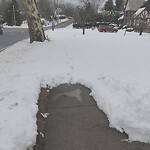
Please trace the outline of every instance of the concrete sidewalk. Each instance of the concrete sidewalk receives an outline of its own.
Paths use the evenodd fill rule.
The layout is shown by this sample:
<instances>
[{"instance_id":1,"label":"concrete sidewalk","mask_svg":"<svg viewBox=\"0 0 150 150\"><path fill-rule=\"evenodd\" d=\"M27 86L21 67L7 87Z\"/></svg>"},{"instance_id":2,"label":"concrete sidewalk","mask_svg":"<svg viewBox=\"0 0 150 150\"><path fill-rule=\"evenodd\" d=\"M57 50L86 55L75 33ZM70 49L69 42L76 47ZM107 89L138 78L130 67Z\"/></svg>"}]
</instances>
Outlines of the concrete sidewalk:
<instances>
[{"instance_id":1,"label":"concrete sidewalk","mask_svg":"<svg viewBox=\"0 0 150 150\"><path fill-rule=\"evenodd\" d=\"M121 141L128 138L126 134L122 134L114 129L110 128L108 124L108 120L106 116L97 106L93 98L89 96L90 90L78 84L74 85L69 85L65 84L53 89L49 91L47 98L46 109L45 107L45 112L49 113L47 120L46 118L44 133L45 131L44 143L40 149L41 150L150 150L150 145L138 142L133 142L131 143Z\"/></svg>"}]
</instances>

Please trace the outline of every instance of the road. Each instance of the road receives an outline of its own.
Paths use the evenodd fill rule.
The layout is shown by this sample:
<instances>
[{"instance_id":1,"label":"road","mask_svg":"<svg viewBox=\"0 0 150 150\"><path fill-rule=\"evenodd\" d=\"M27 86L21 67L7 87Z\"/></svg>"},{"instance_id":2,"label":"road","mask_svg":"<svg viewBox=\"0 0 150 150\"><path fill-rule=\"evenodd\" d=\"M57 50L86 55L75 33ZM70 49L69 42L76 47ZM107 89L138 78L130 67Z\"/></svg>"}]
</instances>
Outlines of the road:
<instances>
[{"instance_id":1,"label":"road","mask_svg":"<svg viewBox=\"0 0 150 150\"><path fill-rule=\"evenodd\" d=\"M44 134L42 138L43 141L41 145L38 145L36 150L150 150L150 145L138 142L129 143L121 140L127 139L129 137L125 133L121 133L114 129L109 127L109 123L107 118L105 114L98 108L94 99L90 95L91 91L87 88L79 84L71 85L63 84L47 92L47 94L43 92L40 95L41 102L43 103L44 99L46 100L45 107L45 111L39 102L39 107L49 114L45 122L45 126L43 130Z\"/></svg>"},{"instance_id":2,"label":"road","mask_svg":"<svg viewBox=\"0 0 150 150\"><path fill-rule=\"evenodd\" d=\"M20 28L21 29L17 28L16 29L12 28L3 28L3 35L0 35L0 50L12 45L15 43L27 38L28 38L28 29Z\"/></svg>"},{"instance_id":3,"label":"road","mask_svg":"<svg viewBox=\"0 0 150 150\"><path fill-rule=\"evenodd\" d=\"M10 46L17 42L21 41L27 38L29 38L28 29L22 28L3 28L3 35L0 35L0 51L4 50L5 48ZM70 20L69 21L60 23L57 27L56 25L56 28L63 28L67 26L72 23L73 20L72 19ZM44 27L45 30L51 29L51 27Z\"/></svg>"}]
</instances>

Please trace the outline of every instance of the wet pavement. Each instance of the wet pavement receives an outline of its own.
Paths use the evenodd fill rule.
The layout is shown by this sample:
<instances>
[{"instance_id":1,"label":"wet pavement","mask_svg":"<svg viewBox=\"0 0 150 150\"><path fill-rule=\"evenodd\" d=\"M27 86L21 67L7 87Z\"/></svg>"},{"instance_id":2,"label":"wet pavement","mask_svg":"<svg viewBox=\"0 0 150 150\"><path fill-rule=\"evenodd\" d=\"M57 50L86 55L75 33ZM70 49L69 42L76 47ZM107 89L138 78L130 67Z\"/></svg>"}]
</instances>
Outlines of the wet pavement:
<instances>
[{"instance_id":1,"label":"wet pavement","mask_svg":"<svg viewBox=\"0 0 150 150\"><path fill-rule=\"evenodd\" d=\"M45 122L43 131L44 135L43 138L43 142L39 149L40 150L150 150L150 145L148 144L137 142L127 143L129 142L121 141L129 137L124 133L123 134L114 129L109 127L108 123L109 123L107 118L105 114L98 108L94 100L90 95L90 90L87 88L79 84L72 85L64 84L52 89L46 94L45 98L47 99L44 105L46 106L43 111L49 114Z\"/></svg>"}]
</instances>

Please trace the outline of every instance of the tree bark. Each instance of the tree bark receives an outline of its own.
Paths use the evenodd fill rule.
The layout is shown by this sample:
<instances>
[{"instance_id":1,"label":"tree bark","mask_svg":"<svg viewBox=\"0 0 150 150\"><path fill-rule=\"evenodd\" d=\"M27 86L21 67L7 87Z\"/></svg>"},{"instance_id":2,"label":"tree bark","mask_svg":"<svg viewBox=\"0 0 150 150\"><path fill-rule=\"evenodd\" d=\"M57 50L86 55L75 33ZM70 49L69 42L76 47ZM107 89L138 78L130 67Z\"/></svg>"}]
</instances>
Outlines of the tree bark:
<instances>
[{"instance_id":1,"label":"tree bark","mask_svg":"<svg viewBox=\"0 0 150 150\"><path fill-rule=\"evenodd\" d=\"M139 35L142 35L143 31L143 28L141 26Z\"/></svg>"},{"instance_id":2,"label":"tree bark","mask_svg":"<svg viewBox=\"0 0 150 150\"><path fill-rule=\"evenodd\" d=\"M45 36L41 21L39 12L38 12L35 0L22 0L22 2L24 5L26 11L26 15L28 24L28 27L30 39L30 43L34 42L32 41L37 41L42 42L46 39Z\"/></svg>"},{"instance_id":3,"label":"tree bark","mask_svg":"<svg viewBox=\"0 0 150 150\"><path fill-rule=\"evenodd\" d=\"M85 27L81 28L83 29L83 35L85 35Z\"/></svg>"}]
</instances>

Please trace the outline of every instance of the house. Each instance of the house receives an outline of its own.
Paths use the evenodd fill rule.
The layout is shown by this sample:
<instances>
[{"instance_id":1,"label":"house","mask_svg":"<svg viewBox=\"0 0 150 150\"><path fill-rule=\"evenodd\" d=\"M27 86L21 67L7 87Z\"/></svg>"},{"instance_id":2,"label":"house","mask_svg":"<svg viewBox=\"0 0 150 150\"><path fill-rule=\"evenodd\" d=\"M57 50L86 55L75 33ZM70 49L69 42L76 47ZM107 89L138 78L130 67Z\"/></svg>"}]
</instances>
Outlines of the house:
<instances>
[{"instance_id":1,"label":"house","mask_svg":"<svg viewBox=\"0 0 150 150\"><path fill-rule=\"evenodd\" d=\"M141 29L147 32L150 32L150 0L148 1L140 8L134 13L132 21L132 26L138 31L142 30Z\"/></svg>"},{"instance_id":2,"label":"house","mask_svg":"<svg viewBox=\"0 0 150 150\"><path fill-rule=\"evenodd\" d=\"M132 22L133 16L138 9L142 6L145 1L146 0L126 0L125 9L123 23L125 25L132 25Z\"/></svg>"}]
</instances>

